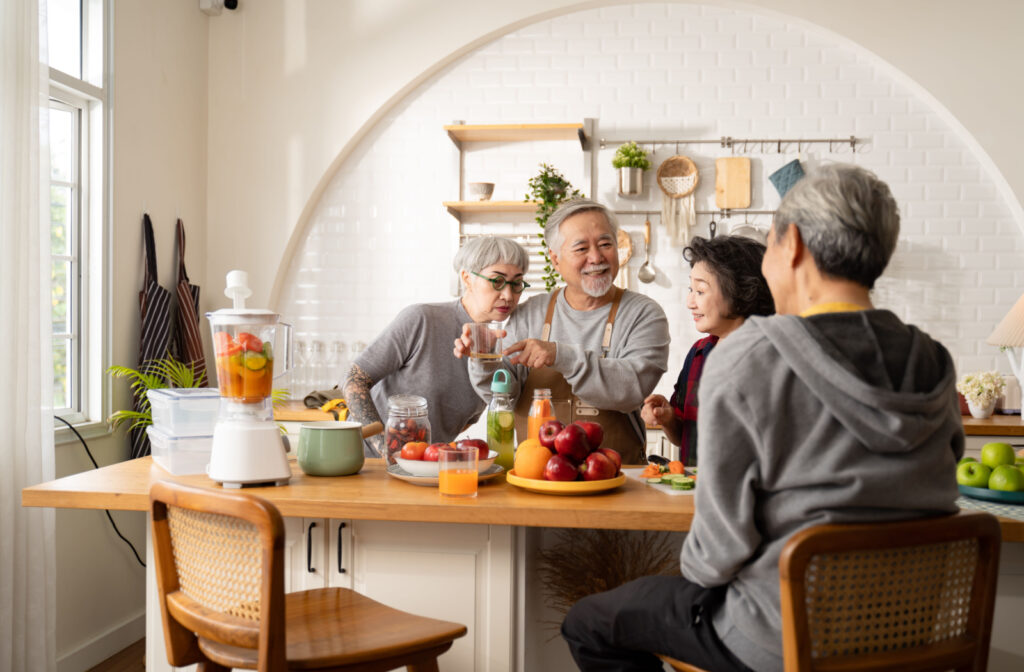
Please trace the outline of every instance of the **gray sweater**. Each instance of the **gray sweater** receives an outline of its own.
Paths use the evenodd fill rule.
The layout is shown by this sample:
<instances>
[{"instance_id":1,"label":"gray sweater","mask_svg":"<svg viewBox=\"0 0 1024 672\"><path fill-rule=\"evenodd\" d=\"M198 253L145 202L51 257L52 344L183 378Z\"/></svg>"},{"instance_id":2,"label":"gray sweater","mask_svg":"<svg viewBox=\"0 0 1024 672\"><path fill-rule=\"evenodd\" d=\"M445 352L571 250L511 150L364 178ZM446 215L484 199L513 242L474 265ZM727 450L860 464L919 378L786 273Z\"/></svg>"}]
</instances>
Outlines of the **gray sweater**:
<instances>
[{"instance_id":1,"label":"gray sweater","mask_svg":"<svg viewBox=\"0 0 1024 672\"><path fill-rule=\"evenodd\" d=\"M442 303L418 304L405 308L354 362L372 379L377 381L371 390L373 402L385 423L388 413L388 397L398 394L415 394L427 399L432 442L447 442L454 440L463 429L477 420L485 405L474 389L469 378L466 359L456 359L452 354L453 342L460 334L464 323L473 322L459 300Z\"/></svg>"},{"instance_id":2,"label":"gray sweater","mask_svg":"<svg viewBox=\"0 0 1024 672\"><path fill-rule=\"evenodd\" d=\"M630 414L631 424L642 442L647 434L640 413L644 398L651 393L666 370L670 338L667 319L661 307L656 301L638 293L627 291L623 294L614 323L608 356L603 359L601 344L611 304L591 311L575 310L567 303L564 290L558 296L549 340L557 344L556 359L553 368L564 376L576 395L596 408L617 411ZM540 338L550 298L550 294L540 294L529 299L514 312L506 324L508 335L503 344L504 349L525 338ZM526 366L510 366L513 376L513 396L517 397L529 372ZM482 383L479 388L482 394L486 388Z\"/></svg>"},{"instance_id":3,"label":"gray sweater","mask_svg":"<svg viewBox=\"0 0 1024 672\"><path fill-rule=\"evenodd\" d=\"M782 670L778 561L783 544L796 530L823 523L906 519L956 511L955 465L963 453L964 438L955 390L955 370L947 350L915 327L903 324L888 310L825 314L804 318L792 316L753 317L716 347L704 369L699 394L698 437L701 459L695 518L680 555L682 575L706 587L728 585L725 600L713 615L713 624L722 641L748 666L759 671Z\"/></svg>"}]
</instances>

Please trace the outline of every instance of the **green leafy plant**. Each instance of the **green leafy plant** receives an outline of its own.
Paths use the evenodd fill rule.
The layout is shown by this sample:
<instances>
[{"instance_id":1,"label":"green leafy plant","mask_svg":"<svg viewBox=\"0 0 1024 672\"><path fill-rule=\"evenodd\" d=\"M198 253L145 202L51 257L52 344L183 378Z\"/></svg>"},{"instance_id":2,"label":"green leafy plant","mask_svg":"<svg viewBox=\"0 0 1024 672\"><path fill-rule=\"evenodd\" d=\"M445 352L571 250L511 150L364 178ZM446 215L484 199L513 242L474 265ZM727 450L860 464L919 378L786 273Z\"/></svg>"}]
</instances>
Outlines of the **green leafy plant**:
<instances>
[{"instance_id":1,"label":"green leafy plant","mask_svg":"<svg viewBox=\"0 0 1024 672\"><path fill-rule=\"evenodd\" d=\"M619 146L614 155L612 161L613 167L617 169L622 168L639 168L643 170L648 170L651 166L651 162L647 157L647 153L634 142L631 141Z\"/></svg>"},{"instance_id":2,"label":"green leafy plant","mask_svg":"<svg viewBox=\"0 0 1024 672\"><path fill-rule=\"evenodd\" d=\"M115 430L125 423L129 423L128 429L144 428L152 423L151 408L147 393L150 389L164 389L169 387L184 388L202 387L205 377L205 371L197 376L192 365L181 362L170 356L165 358L148 361L144 371L116 365L108 368L107 373L115 378L125 378L131 381L130 386L133 396L141 399L141 410L128 409L114 412L107 419L108 424Z\"/></svg>"},{"instance_id":3,"label":"green leafy plant","mask_svg":"<svg viewBox=\"0 0 1024 672\"><path fill-rule=\"evenodd\" d=\"M562 202L576 198L582 197L581 192L573 188L569 181L555 168L543 162L540 166L540 172L528 181L528 191L525 201L535 201L539 203L535 219L541 230L538 236L541 240L542 246L540 253L544 261L544 279L546 290L550 292L556 284L560 275L555 271L550 258L544 232L545 226L549 217Z\"/></svg>"}]
</instances>

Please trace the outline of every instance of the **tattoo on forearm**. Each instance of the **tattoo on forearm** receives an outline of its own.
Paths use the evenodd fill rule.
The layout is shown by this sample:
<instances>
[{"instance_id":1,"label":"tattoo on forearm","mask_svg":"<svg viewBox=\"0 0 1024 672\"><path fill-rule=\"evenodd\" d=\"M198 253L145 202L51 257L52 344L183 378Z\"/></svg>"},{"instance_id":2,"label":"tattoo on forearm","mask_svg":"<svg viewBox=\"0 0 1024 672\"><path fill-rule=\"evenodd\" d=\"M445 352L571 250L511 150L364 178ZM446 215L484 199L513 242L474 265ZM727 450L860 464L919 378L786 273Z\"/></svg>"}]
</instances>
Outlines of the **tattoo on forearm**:
<instances>
[{"instance_id":1,"label":"tattoo on forearm","mask_svg":"<svg viewBox=\"0 0 1024 672\"><path fill-rule=\"evenodd\" d=\"M365 425L375 422L382 422L380 415L373 402L370 391L375 382L357 365L352 365L344 385L343 391L351 419ZM379 434L367 440L371 447L380 455L384 455L384 434Z\"/></svg>"}]
</instances>

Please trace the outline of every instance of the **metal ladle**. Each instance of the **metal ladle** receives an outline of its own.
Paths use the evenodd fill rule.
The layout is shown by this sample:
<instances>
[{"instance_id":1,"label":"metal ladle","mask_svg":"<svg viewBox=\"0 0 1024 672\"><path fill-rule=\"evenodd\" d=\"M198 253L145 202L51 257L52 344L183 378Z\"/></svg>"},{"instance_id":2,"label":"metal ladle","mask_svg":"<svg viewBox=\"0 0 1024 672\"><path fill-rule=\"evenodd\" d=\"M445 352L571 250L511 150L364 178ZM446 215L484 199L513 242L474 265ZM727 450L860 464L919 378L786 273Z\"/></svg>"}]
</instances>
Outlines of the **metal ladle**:
<instances>
[{"instance_id":1,"label":"metal ladle","mask_svg":"<svg viewBox=\"0 0 1024 672\"><path fill-rule=\"evenodd\" d=\"M650 283L654 281L656 277L656 273L650 264L650 243L651 225L648 218L645 222L644 236L645 248L645 260L643 264L638 270L637 278L644 283Z\"/></svg>"}]
</instances>

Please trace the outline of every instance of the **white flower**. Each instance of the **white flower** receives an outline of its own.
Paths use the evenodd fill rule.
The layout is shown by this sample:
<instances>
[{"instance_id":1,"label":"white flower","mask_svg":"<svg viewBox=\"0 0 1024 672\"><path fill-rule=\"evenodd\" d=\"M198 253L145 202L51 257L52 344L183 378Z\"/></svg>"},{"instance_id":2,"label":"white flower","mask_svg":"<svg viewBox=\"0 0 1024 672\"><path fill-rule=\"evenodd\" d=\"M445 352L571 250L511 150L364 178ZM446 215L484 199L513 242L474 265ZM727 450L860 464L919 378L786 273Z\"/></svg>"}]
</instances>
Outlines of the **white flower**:
<instances>
[{"instance_id":1,"label":"white flower","mask_svg":"<svg viewBox=\"0 0 1024 672\"><path fill-rule=\"evenodd\" d=\"M968 402L981 407L989 406L1003 391L1005 382L998 371L988 371L968 374L963 375L956 385L956 390L965 397Z\"/></svg>"}]
</instances>

